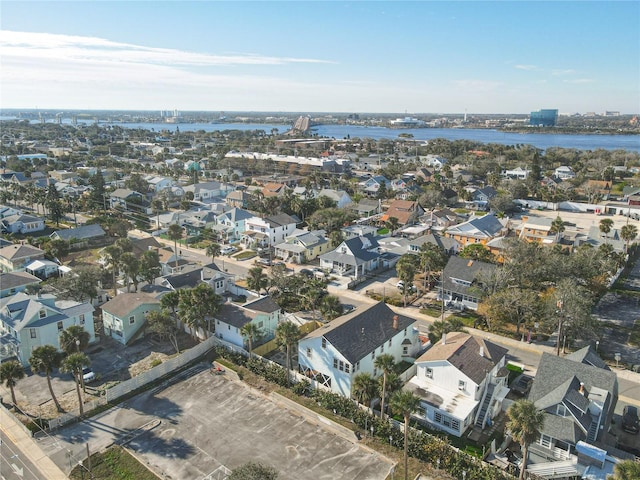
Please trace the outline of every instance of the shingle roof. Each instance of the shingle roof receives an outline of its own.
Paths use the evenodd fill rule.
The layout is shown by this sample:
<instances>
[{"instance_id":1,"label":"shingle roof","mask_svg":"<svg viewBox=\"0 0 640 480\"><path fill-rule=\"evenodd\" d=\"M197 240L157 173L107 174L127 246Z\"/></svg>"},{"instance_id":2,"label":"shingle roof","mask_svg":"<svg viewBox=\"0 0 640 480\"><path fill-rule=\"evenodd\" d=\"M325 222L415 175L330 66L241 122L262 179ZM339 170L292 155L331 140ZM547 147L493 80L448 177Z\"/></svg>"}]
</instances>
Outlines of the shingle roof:
<instances>
[{"instance_id":1,"label":"shingle roof","mask_svg":"<svg viewBox=\"0 0 640 480\"><path fill-rule=\"evenodd\" d=\"M237 328L241 328L252 321L258 314L256 311L245 309L237 305L230 303L224 303L214 317L218 320Z\"/></svg>"},{"instance_id":2,"label":"shingle roof","mask_svg":"<svg viewBox=\"0 0 640 480\"><path fill-rule=\"evenodd\" d=\"M442 277L444 281L443 287L445 290L463 294L467 292L470 287L453 281L452 279L458 279L473 283L480 275L486 275L491 273L496 267L495 265L475 260L471 260L456 256L451 256L448 261L443 272Z\"/></svg>"},{"instance_id":3,"label":"shingle roof","mask_svg":"<svg viewBox=\"0 0 640 480\"><path fill-rule=\"evenodd\" d=\"M266 313L271 313L281 310L280 306L273 300L271 296L267 296L244 305L244 309L245 308Z\"/></svg>"},{"instance_id":4,"label":"shingle roof","mask_svg":"<svg viewBox=\"0 0 640 480\"><path fill-rule=\"evenodd\" d=\"M84 225L76 228L61 230L56 231L52 234L63 240L69 240L76 239L80 240L93 238L100 237L106 235L106 234L100 225L96 224L89 225Z\"/></svg>"},{"instance_id":5,"label":"shingle roof","mask_svg":"<svg viewBox=\"0 0 640 480\"><path fill-rule=\"evenodd\" d=\"M354 363L363 358L405 329L411 327L416 321L415 319L394 313L384 302L379 302L363 311L350 314L339 318L310 333L306 338L325 337L349 362ZM398 329L393 329L393 319L396 315L398 319Z\"/></svg>"},{"instance_id":6,"label":"shingle roof","mask_svg":"<svg viewBox=\"0 0 640 480\"><path fill-rule=\"evenodd\" d=\"M137 292L135 293L121 293L101 306L102 310L111 314L116 317L121 318L125 316L130 312L141 305L148 304L160 304L160 301L153 296L142 292Z\"/></svg>"},{"instance_id":7,"label":"shingle roof","mask_svg":"<svg viewBox=\"0 0 640 480\"><path fill-rule=\"evenodd\" d=\"M0 288L6 290L29 284L38 283L41 281L39 278L32 275L26 272L9 272L0 274Z\"/></svg>"},{"instance_id":8,"label":"shingle roof","mask_svg":"<svg viewBox=\"0 0 640 480\"><path fill-rule=\"evenodd\" d=\"M581 363L594 366L601 369L610 370L608 366L589 345L570 354L564 358Z\"/></svg>"},{"instance_id":9,"label":"shingle roof","mask_svg":"<svg viewBox=\"0 0 640 480\"><path fill-rule=\"evenodd\" d=\"M446 335L444 344L440 341L430 348L427 352L417 359L416 363L425 361L446 360L477 384L481 383L489 372L496 366L507 353L507 349L489 341L463 332L452 332Z\"/></svg>"},{"instance_id":10,"label":"shingle roof","mask_svg":"<svg viewBox=\"0 0 640 480\"><path fill-rule=\"evenodd\" d=\"M40 255L44 255L44 251L35 247L28 245L17 244L13 244L2 248L0 248L0 257L8 259L16 259L26 257L31 257Z\"/></svg>"}]
</instances>

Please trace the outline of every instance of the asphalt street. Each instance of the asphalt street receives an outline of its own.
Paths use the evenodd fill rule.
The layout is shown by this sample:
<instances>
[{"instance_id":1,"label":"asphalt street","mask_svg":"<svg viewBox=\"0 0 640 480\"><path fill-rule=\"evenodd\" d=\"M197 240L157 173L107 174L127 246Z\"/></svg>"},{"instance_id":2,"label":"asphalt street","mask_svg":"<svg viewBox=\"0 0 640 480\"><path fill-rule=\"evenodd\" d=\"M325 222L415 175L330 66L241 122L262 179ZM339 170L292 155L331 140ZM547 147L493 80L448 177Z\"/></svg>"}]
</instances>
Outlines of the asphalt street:
<instances>
[{"instance_id":1,"label":"asphalt street","mask_svg":"<svg viewBox=\"0 0 640 480\"><path fill-rule=\"evenodd\" d=\"M47 480L40 473L37 467L25 457L15 444L4 432L0 430L0 480Z\"/></svg>"}]
</instances>

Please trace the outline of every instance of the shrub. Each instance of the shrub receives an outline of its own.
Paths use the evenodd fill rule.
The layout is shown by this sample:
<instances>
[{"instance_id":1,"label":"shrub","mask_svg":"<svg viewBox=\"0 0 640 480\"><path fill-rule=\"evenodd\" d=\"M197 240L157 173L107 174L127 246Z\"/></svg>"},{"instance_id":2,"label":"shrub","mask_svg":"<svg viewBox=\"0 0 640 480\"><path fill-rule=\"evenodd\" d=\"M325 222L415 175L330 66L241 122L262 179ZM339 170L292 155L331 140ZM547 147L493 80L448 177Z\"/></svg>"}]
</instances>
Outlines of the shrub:
<instances>
[{"instance_id":1,"label":"shrub","mask_svg":"<svg viewBox=\"0 0 640 480\"><path fill-rule=\"evenodd\" d=\"M151 368L155 367L161 364L162 362L162 360L158 358L154 358L156 359L152 360L150 364Z\"/></svg>"}]
</instances>

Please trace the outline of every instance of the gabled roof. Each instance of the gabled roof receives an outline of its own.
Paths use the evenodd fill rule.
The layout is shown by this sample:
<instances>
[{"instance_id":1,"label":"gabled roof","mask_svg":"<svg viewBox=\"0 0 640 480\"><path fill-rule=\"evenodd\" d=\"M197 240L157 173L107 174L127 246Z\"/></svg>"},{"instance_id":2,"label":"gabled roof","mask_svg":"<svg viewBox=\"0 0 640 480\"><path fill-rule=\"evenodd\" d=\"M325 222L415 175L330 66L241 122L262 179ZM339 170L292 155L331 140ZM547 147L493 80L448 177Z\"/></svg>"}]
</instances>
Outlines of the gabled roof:
<instances>
[{"instance_id":1,"label":"gabled roof","mask_svg":"<svg viewBox=\"0 0 640 480\"><path fill-rule=\"evenodd\" d=\"M112 198L118 198L125 199L133 195L140 196L141 196L141 194L130 189L118 188L110 194L111 199Z\"/></svg>"},{"instance_id":2,"label":"gabled roof","mask_svg":"<svg viewBox=\"0 0 640 480\"><path fill-rule=\"evenodd\" d=\"M137 254L141 254L149 250L156 250L162 247L162 243L161 245L155 237L147 237L145 238L135 239L131 239L133 246L133 252Z\"/></svg>"},{"instance_id":3,"label":"gabled roof","mask_svg":"<svg viewBox=\"0 0 640 480\"><path fill-rule=\"evenodd\" d=\"M490 341L461 332L451 332L443 336L444 342L440 340L425 353L417 359L415 363L443 360L447 361L477 384L481 383L485 378L488 372L498 365L509 350Z\"/></svg>"},{"instance_id":4,"label":"gabled roof","mask_svg":"<svg viewBox=\"0 0 640 480\"><path fill-rule=\"evenodd\" d=\"M100 237L107 235L99 224L90 224L71 229L59 230L51 234L52 238L54 235L63 240L81 240Z\"/></svg>"},{"instance_id":5,"label":"gabled roof","mask_svg":"<svg viewBox=\"0 0 640 480\"><path fill-rule=\"evenodd\" d=\"M271 228L276 228L282 226L299 223L299 220L285 213L280 213L282 214L272 215L264 218L264 221L269 224Z\"/></svg>"},{"instance_id":6,"label":"gabled roof","mask_svg":"<svg viewBox=\"0 0 640 480\"><path fill-rule=\"evenodd\" d=\"M471 283L478 279L479 275L489 275L496 267L495 265L475 260L467 259L457 256L451 256L448 261L443 272L442 277L444 280L444 289L458 293L465 293L469 287L455 282L451 279L456 279Z\"/></svg>"},{"instance_id":7,"label":"gabled roof","mask_svg":"<svg viewBox=\"0 0 640 480\"><path fill-rule=\"evenodd\" d=\"M362 359L407 328L411 327L416 321L415 319L394 313L385 303L380 302L360 312L356 312L340 317L312 332L304 338L315 338L324 337L337 350L343 355L346 360L353 364ZM393 329L393 319L397 316L397 329Z\"/></svg>"},{"instance_id":8,"label":"gabled roof","mask_svg":"<svg viewBox=\"0 0 640 480\"><path fill-rule=\"evenodd\" d=\"M589 345L570 354L565 357L567 359L588 365L607 370L611 370L608 366Z\"/></svg>"},{"instance_id":9,"label":"gabled roof","mask_svg":"<svg viewBox=\"0 0 640 480\"><path fill-rule=\"evenodd\" d=\"M468 221L448 228L447 234L452 235L457 235L468 236L481 239L493 238L499 234L504 227L500 220L494 214L490 214L479 217L475 217Z\"/></svg>"},{"instance_id":10,"label":"gabled roof","mask_svg":"<svg viewBox=\"0 0 640 480\"><path fill-rule=\"evenodd\" d=\"M31 284L38 283L41 281L39 278L32 275L26 272L8 272L0 274L0 288L4 290L9 290L9 289Z\"/></svg>"},{"instance_id":11,"label":"gabled roof","mask_svg":"<svg viewBox=\"0 0 640 480\"><path fill-rule=\"evenodd\" d=\"M238 208L232 208L232 209L222 214L217 217L219 219L224 218L230 220L228 221L237 222L245 220L254 216L252 213L246 210Z\"/></svg>"},{"instance_id":12,"label":"gabled roof","mask_svg":"<svg viewBox=\"0 0 640 480\"><path fill-rule=\"evenodd\" d=\"M250 303L246 304L242 307L256 311L267 313L272 313L281 310L280 306L275 302L271 296L266 296L261 298Z\"/></svg>"},{"instance_id":13,"label":"gabled roof","mask_svg":"<svg viewBox=\"0 0 640 480\"><path fill-rule=\"evenodd\" d=\"M0 248L0 257L2 257L10 260L22 258L35 256L44 255L44 251L38 248L28 245L16 244L13 244Z\"/></svg>"},{"instance_id":14,"label":"gabled roof","mask_svg":"<svg viewBox=\"0 0 640 480\"><path fill-rule=\"evenodd\" d=\"M160 300L149 294L141 292L136 292L134 293L121 293L101 306L101 309L105 312L109 313L118 318L122 318L127 315L132 311L142 305L149 304L160 304Z\"/></svg>"}]
</instances>

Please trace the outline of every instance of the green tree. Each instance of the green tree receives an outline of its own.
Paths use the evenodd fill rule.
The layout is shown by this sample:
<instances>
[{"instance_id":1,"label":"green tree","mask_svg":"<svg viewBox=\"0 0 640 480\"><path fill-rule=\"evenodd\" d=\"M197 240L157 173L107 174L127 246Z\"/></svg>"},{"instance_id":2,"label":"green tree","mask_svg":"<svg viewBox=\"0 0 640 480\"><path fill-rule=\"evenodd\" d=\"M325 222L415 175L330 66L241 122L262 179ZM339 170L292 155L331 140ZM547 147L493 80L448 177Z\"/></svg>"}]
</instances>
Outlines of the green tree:
<instances>
[{"instance_id":1,"label":"green tree","mask_svg":"<svg viewBox=\"0 0 640 480\"><path fill-rule=\"evenodd\" d=\"M32 370L37 373L44 373L46 377L49 390L53 401L59 413L63 411L61 406L56 397L51 384L51 375L55 369L60 368L63 356L53 345L44 345L43 346L37 347L32 351L29 361Z\"/></svg>"},{"instance_id":2,"label":"green tree","mask_svg":"<svg viewBox=\"0 0 640 480\"><path fill-rule=\"evenodd\" d=\"M393 235L400 225L398 218L394 217L389 217L387 221L385 223L386 228L388 228L391 234L392 235Z\"/></svg>"},{"instance_id":3,"label":"green tree","mask_svg":"<svg viewBox=\"0 0 640 480\"><path fill-rule=\"evenodd\" d=\"M301 334L299 327L291 322L285 321L279 324L276 329L276 342L281 346L286 347L286 359L287 379L287 383L290 384L291 356L291 348L297 343L300 338Z\"/></svg>"},{"instance_id":4,"label":"green tree","mask_svg":"<svg viewBox=\"0 0 640 480\"><path fill-rule=\"evenodd\" d=\"M89 193L89 197L91 209L96 210L104 209L106 212L105 182L101 170L97 170L95 174L89 178L89 184L92 188Z\"/></svg>"},{"instance_id":5,"label":"green tree","mask_svg":"<svg viewBox=\"0 0 640 480\"><path fill-rule=\"evenodd\" d=\"M538 410L533 402L526 400L518 400L510 406L507 412L507 416L508 420L506 426L513 439L520 443L522 452L522 466L520 470L519 480L524 480L528 457L528 451L529 447L539 436L544 423L544 412Z\"/></svg>"},{"instance_id":6,"label":"green tree","mask_svg":"<svg viewBox=\"0 0 640 480\"><path fill-rule=\"evenodd\" d=\"M404 307L406 307L408 294L414 289L414 278L417 271L417 267L416 263L418 259L414 254L405 254L397 261L396 268L398 278L403 282L401 290L403 295L404 303Z\"/></svg>"},{"instance_id":7,"label":"green tree","mask_svg":"<svg viewBox=\"0 0 640 480\"><path fill-rule=\"evenodd\" d=\"M59 260L63 259L65 257L69 254L69 243L63 240L59 239L52 239L46 243L45 248L46 253L52 258Z\"/></svg>"},{"instance_id":8,"label":"green tree","mask_svg":"<svg viewBox=\"0 0 640 480\"><path fill-rule=\"evenodd\" d=\"M431 343L434 344L440 340L444 334L451 332L465 332L464 325L461 319L453 317L445 320L438 320L434 322L429 328L428 336Z\"/></svg>"},{"instance_id":9,"label":"green tree","mask_svg":"<svg viewBox=\"0 0 640 480\"><path fill-rule=\"evenodd\" d=\"M441 248L434 244L428 243L424 243L420 248L419 255L420 265L423 271L424 277L423 289L427 292L428 285L435 281L436 277L434 276L434 272L442 271L447 262L447 257L445 253Z\"/></svg>"},{"instance_id":10,"label":"green tree","mask_svg":"<svg viewBox=\"0 0 640 480\"><path fill-rule=\"evenodd\" d=\"M246 338L248 343L249 355L250 359L252 356L253 342L261 338L263 334L261 329L255 324L251 322L244 325L240 330L241 335Z\"/></svg>"},{"instance_id":11,"label":"green tree","mask_svg":"<svg viewBox=\"0 0 640 480\"><path fill-rule=\"evenodd\" d=\"M324 318L328 320L332 320L342 315L343 311L343 307L338 297L334 295L327 295L322 298L320 304L319 309Z\"/></svg>"},{"instance_id":12,"label":"green tree","mask_svg":"<svg viewBox=\"0 0 640 480\"><path fill-rule=\"evenodd\" d=\"M96 298L98 293L96 285L99 283L102 277L102 271L97 267L91 265L86 267L78 267L72 272L63 276L48 281L49 286L55 291L57 299L70 299L79 302L92 301Z\"/></svg>"},{"instance_id":13,"label":"green tree","mask_svg":"<svg viewBox=\"0 0 640 480\"><path fill-rule=\"evenodd\" d=\"M140 258L139 265L139 274L142 279L149 284L153 284L155 280L161 273L162 268L160 262L158 253L155 251L149 250L144 252Z\"/></svg>"},{"instance_id":14,"label":"green tree","mask_svg":"<svg viewBox=\"0 0 640 480\"><path fill-rule=\"evenodd\" d=\"M171 224L168 229L167 234L168 238L174 241L175 268L177 269L178 265L178 256L177 241L182 239L183 234L183 230L181 226L176 224Z\"/></svg>"},{"instance_id":15,"label":"green tree","mask_svg":"<svg viewBox=\"0 0 640 480\"><path fill-rule=\"evenodd\" d=\"M68 355L72 353L85 351L88 346L90 338L90 334L80 325L71 325L60 332L59 337L60 348Z\"/></svg>"},{"instance_id":16,"label":"green tree","mask_svg":"<svg viewBox=\"0 0 640 480\"><path fill-rule=\"evenodd\" d=\"M107 246L104 250L103 254L107 267L111 270L113 283L114 297L117 296L117 276L119 272L120 264L122 255L124 252L115 244L113 245Z\"/></svg>"},{"instance_id":17,"label":"green tree","mask_svg":"<svg viewBox=\"0 0 640 480\"><path fill-rule=\"evenodd\" d=\"M411 414L418 410L420 403L420 399L412 393L408 391L398 391L391 397L390 404L391 409L395 412L401 413L404 418L404 460L405 480L408 480L408 439L409 421Z\"/></svg>"},{"instance_id":18,"label":"green tree","mask_svg":"<svg viewBox=\"0 0 640 480\"><path fill-rule=\"evenodd\" d=\"M212 262L215 262L215 258L220 255L221 251L221 246L217 243L212 243L207 246L206 251L206 255L212 258Z\"/></svg>"},{"instance_id":19,"label":"green tree","mask_svg":"<svg viewBox=\"0 0 640 480\"><path fill-rule=\"evenodd\" d=\"M168 339L175 349L178 355L180 352L177 336L179 332L175 319L171 317L169 313L165 310L153 310L146 313L146 318L149 331L158 335L162 339Z\"/></svg>"},{"instance_id":20,"label":"green tree","mask_svg":"<svg viewBox=\"0 0 640 480\"><path fill-rule=\"evenodd\" d=\"M631 224L625 224L621 229L620 233L621 237L625 242L625 251L628 251L628 248L631 241L635 240L638 234L638 230L636 226Z\"/></svg>"},{"instance_id":21,"label":"green tree","mask_svg":"<svg viewBox=\"0 0 640 480\"><path fill-rule=\"evenodd\" d=\"M130 283L134 283L134 291L137 292L139 282L140 266L140 262L137 256L130 252L126 252L121 256L120 261L125 280L127 292L131 291L129 289Z\"/></svg>"},{"instance_id":22,"label":"green tree","mask_svg":"<svg viewBox=\"0 0 640 480\"><path fill-rule=\"evenodd\" d=\"M605 236L605 243L609 242L608 241L608 235L611 231L614 223L612 219L608 218L605 218L600 221L599 225L599 229Z\"/></svg>"},{"instance_id":23,"label":"green tree","mask_svg":"<svg viewBox=\"0 0 640 480\"><path fill-rule=\"evenodd\" d=\"M559 215L551 222L550 233L551 233L555 235L562 233L565 229L564 221L562 219Z\"/></svg>"},{"instance_id":24,"label":"green tree","mask_svg":"<svg viewBox=\"0 0 640 480\"><path fill-rule=\"evenodd\" d=\"M52 183L48 188L46 196L46 206L49 211L49 215L52 221L56 222L56 226L59 226L59 222L64 214L64 210L62 202L59 193Z\"/></svg>"},{"instance_id":25,"label":"green tree","mask_svg":"<svg viewBox=\"0 0 640 480\"><path fill-rule=\"evenodd\" d=\"M614 465L614 475L608 478L612 480L636 480L640 478L640 463L636 460L622 460Z\"/></svg>"},{"instance_id":26,"label":"green tree","mask_svg":"<svg viewBox=\"0 0 640 480\"><path fill-rule=\"evenodd\" d=\"M379 390L379 385L375 378L373 378L371 374L367 372L363 372L356 375L353 380L352 387L352 396L360 403L370 408L372 400L377 397Z\"/></svg>"},{"instance_id":27,"label":"green tree","mask_svg":"<svg viewBox=\"0 0 640 480\"><path fill-rule=\"evenodd\" d=\"M227 480L277 480L278 476L278 471L273 467L254 462L249 462L233 470L231 474L227 478Z\"/></svg>"},{"instance_id":28,"label":"green tree","mask_svg":"<svg viewBox=\"0 0 640 480\"><path fill-rule=\"evenodd\" d=\"M393 356L389 354L382 354L375 358L374 363L374 368L381 370L383 377L382 389L381 398L381 419L384 418L384 410L385 400L387 392L387 382L389 374L394 371L395 364L395 360Z\"/></svg>"},{"instance_id":29,"label":"green tree","mask_svg":"<svg viewBox=\"0 0 640 480\"><path fill-rule=\"evenodd\" d=\"M162 212L164 208L164 205L161 199L157 198L155 198L151 203L152 208L154 212L156 215L157 230L160 230L160 223L159 218L160 212Z\"/></svg>"},{"instance_id":30,"label":"green tree","mask_svg":"<svg viewBox=\"0 0 640 480\"><path fill-rule=\"evenodd\" d=\"M263 271L263 267L257 266L252 268L248 271L247 280L246 278L248 288L259 293L268 286L268 279L267 275Z\"/></svg>"},{"instance_id":31,"label":"green tree","mask_svg":"<svg viewBox=\"0 0 640 480\"><path fill-rule=\"evenodd\" d=\"M139 193L146 194L149 190L149 185L147 181L138 173L133 173L125 182L125 187L129 189Z\"/></svg>"},{"instance_id":32,"label":"green tree","mask_svg":"<svg viewBox=\"0 0 640 480\"><path fill-rule=\"evenodd\" d=\"M495 257L484 245L480 244L469 244L463 248L459 255L463 258L467 258L473 260L481 261L489 263L495 263Z\"/></svg>"},{"instance_id":33,"label":"green tree","mask_svg":"<svg viewBox=\"0 0 640 480\"><path fill-rule=\"evenodd\" d=\"M12 360L4 363L0 364L0 382L5 382L5 384L10 390L13 404L17 405L14 388L19 380L25 377L25 372L24 367L18 361Z\"/></svg>"},{"instance_id":34,"label":"green tree","mask_svg":"<svg viewBox=\"0 0 640 480\"><path fill-rule=\"evenodd\" d=\"M84 389L83 372L83 368L90 365L90 359L84 354L79 352L77 353L73 353L67 356L62 362L61 371L65 372L72 373L76 382L76 389L78 397L80 417L84 414L83 397L82 399L81 384Z\"/></svg>"},{"instance_id":35,"label":"green tree","mask_svg":"<svg viewBox=\"0 0 640 480\"><path fill-rule=\"evenodd\" d=\"M197 333L198 329L207 327L207 321L218 312L222 304L222 298L217 294L211 286L205 283L202 283L197 286L189 290L184 290L180 291L178 308L183 321L191 330L192 335L194 339L198 338ZM210 333L210 327L206 330Z\"/></svg>"}]
</instances>

